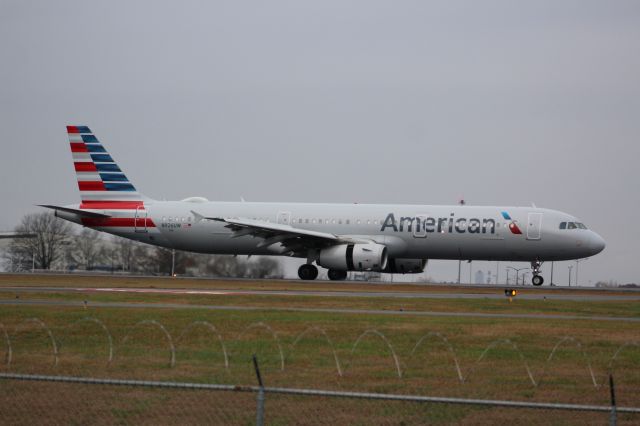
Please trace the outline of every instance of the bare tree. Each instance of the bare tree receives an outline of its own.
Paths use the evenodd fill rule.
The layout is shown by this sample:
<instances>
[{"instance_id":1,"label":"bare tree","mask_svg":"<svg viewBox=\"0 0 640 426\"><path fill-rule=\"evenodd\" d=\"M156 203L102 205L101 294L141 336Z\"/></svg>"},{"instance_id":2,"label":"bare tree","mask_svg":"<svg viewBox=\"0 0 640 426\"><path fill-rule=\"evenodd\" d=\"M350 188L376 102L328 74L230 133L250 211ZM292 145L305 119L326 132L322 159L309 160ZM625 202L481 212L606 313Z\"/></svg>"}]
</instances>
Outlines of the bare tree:
<instances>
[{"instance_id":1,"label":"bare tree","mask_svg":"<svg viewBox=\"0 0 640 426\"><path fill-rule=\"evenodd\" d=\"M158 267L154 257L155 247L140 243L134 245L133 250L133 261L131 269L134 272L148 274L154 274L158 273Z\"/></svg>"},{"instance_id":2,"label":"bare tree","mask_svg":"<svg viewBox=\"0 0 640 426\"><path fill-rule=\"evenodd\" d=\"M151 252L151 258L156 266L156 273L165 274L171 274L172 268L172 264L174 261L174 256L171 249L156 247ZM174 273L182 275L186 273L187 268L192 266L196 263L194 254L178 250L175 250L175 262L173 266Z\"/></svg>"},{"instance_id":3,"label":"bare tree","mask_svg":"<svg viewBox=\"0 0 640 426\"><path fill-rule=\"evenodd\" d=\"M114 236L113 241L114 247L118 254L120 264L123 271L131 271L134 258L134 250L136 242L130 239Z\"/></svg>"},{"instance_id":4,"label":"bare tree","mask_svg":"<svg viewBox=\"0 0 640 426\"><path fill-rule=\"evenodd\" d=\"M240 277L251 278L282 277L282 272L280 263L276 259L261 256L250 260L245 260L235 256L212 256L206 264L206 273L210 275L222 277Z\"/></svg>"},{"instance_id":5,"label":"bare tree","mask_svg":"<svg viewBox=\"0 0 640 426\"><path fill-rule=\"evenodd\" d=\"M52 213L44 212L35 214L28 214L23 217L20 224L15 228L15 232L36 234L34 238L16 239L11 242L8 252L8 256L11 260L11 271L29 270L33 268L40 269L50 269L54 263L65 258L65 245L70 244L71 224L56 217Z\"/></svg>"},{"instance_id":6,"label":"bare tree","mask_svg":"<svg viewBox=\"0 0 640 426\"><path fill-rule=\"evenodd\" d=\"M250 278L283 278L283 273L281 263L276 258L264 256L259 256L250 261L247 262L247 273L243 276Z\"/></svg>"},{"instance_id":7,"label":"bare tree","mask_svg":"<svg viewBox=\"0 0 640 426\"><path fill-rule=\"evenodd\" d=\"M89 228L83 228L81 232L73 237L75 248L72 253L72 257L75 262L80 265L86 270L92 270L99 258L101 246L103 242L100 232L94 230Z\"/></svg>"}]
</instances>

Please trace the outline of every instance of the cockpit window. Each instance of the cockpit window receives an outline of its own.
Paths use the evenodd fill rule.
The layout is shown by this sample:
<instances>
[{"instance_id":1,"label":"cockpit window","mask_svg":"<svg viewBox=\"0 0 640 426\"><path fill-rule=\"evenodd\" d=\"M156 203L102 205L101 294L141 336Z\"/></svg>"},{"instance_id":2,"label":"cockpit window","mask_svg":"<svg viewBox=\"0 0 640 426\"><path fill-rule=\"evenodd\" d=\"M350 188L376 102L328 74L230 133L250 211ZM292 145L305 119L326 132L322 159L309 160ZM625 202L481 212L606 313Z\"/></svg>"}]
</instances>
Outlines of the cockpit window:
<instances>
[{"instance_id":1,"label":"cockpit window","mask_svg":"<svg viewBox=\"0 0 640 426\"><path fill-rule=\"evenodd\" d=\"M558 228L562 230L567 229L584 229L584 230L588 229L583 223L577 222L561 222Z\"/></svg>"}]
</instances>

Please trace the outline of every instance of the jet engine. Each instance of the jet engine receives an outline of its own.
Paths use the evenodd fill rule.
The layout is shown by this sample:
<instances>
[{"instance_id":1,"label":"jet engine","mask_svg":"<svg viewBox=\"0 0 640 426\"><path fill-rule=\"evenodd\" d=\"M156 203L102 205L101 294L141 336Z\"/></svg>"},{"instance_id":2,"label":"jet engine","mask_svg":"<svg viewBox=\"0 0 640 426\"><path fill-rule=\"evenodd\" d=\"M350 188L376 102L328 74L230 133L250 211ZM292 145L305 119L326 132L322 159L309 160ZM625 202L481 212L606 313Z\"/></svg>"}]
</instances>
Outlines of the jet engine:
<instances>
[{"instance_id":1,"label":"jet engine","mask_svg":"<svg viewBox=\"0 0 640 426\"><path fill-rule=\"evenodd\" d=\"M346 271L383 271L387 266L387 249L384 245L373 243L364 243L362 244L344 244L334 246L321 250L317 262L322 267L335 270Z\"/></svg>"},{"instance_id":2,"label":"jet engine","mask_svg":"<svg viewBox=\"0 0 640 426\"><path fill-rule=\"evenodd\" d=\"M389 258L386 267L383 272L390 273L422 273L427 263L427 259L413 259L393 258Z\"/></svg>"}]
</instances>

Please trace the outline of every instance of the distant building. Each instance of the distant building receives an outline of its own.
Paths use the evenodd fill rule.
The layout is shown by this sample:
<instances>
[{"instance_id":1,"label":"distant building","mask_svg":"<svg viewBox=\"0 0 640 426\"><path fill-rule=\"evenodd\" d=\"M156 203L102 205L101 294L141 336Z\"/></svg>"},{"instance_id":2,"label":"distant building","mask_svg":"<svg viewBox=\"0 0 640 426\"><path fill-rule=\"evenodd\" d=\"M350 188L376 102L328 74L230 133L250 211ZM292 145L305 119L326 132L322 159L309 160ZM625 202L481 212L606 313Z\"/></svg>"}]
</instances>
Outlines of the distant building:
<instances>
[{"instance_id":1,"label":"distant building","mask_svg":"<svg viewBox=\"0 0 640 426\"><path fill-rule=\"evenodd\" d=\"M475 275L475 283L478 284L484 284L485 282L485 277L484 273L480 270L478 270Z\"/></svg>"}]
</instances>

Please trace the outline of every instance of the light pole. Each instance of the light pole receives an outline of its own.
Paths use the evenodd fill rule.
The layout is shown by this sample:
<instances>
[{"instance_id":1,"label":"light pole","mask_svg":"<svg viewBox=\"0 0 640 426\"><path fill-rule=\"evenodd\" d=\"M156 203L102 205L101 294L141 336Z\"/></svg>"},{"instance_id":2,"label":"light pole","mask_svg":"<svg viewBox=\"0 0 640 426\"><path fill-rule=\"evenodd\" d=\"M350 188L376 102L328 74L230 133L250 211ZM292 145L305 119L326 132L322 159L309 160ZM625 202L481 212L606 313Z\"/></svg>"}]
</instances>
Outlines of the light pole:
<instances>
[{"instance_id":1,"label":"light pole","mask_svg":"<svg viewBox=\"0 0 640 426\"><path fill-rule=\"evenodd\" d=\"M458 272L458 276L457 283L460 284L461 278L461 260L459 260Z\"/></svg>"},{"instance_id":2,"label":"light pole","mask_svg":"<svg viewBox=\"0 0 640 426\"><path fill-rule=\"evenodd\" d=\"M519 271L528 269L527 267L521 268L516 268L511 266L507 266L507 269L514 269L512 270L516 271L516 279L515 281L516 285L519 285ZM522 283L524 286L524 273L523 276L523 283Z\"/></svg>"},{"instance_id":3,"label":"light pole","mask_svg":"<svg viewBox=\"0 0 640 426\"><path fill-rule=\"evenodd\" d=\"M171 277L174 277L175 265L175 249L172 249L172 258L171 273Z\"/></svg>"},{"instance_id":4,"label":"light pole","mask_svg":"<svg viewBox=\"0 0 640 426\"><path fill-rule=\"evenodd\" d=\"M577 259L575 260L576 264L575 281L575 285L578 286L579 286L578 275L579 270L578 265L579 267L579 262L583 261L588 259L589 258L585 258L581 259Z\"/></svg>"},{"instance_id":5,"label":"light pole","mask_svg":"<svg viewBox=\"0 0 640 426\"><path fill-rule=\"evenodd\" d=\"M571 285L571 271L573 267L574 266L570 265L568 267L569 273L568 282L570 288Z\"/></svg>"}]
</instances>

